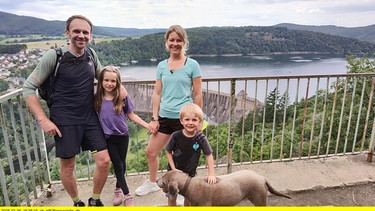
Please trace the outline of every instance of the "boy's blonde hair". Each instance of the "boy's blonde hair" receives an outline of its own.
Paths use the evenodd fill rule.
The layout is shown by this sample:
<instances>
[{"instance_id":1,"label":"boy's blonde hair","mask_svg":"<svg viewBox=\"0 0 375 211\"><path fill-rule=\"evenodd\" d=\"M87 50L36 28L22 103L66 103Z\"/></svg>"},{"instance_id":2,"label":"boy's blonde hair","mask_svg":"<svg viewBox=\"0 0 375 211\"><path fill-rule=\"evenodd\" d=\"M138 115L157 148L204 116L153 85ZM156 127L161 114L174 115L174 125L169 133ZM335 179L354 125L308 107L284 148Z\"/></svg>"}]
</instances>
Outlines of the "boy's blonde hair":
<instances>
[{"instance_id":1,"label":"boy's blonde hair","mask_svg":"<svg viewBox=\"0 0 375 211\"><path fill-rule=\"evenodd\" d=\"M203 118L203 112L202 110L197 104L193 103L188 103L181 108L180 113L180 119L183 119L186 114L189 113L193 113L201 122Z\"/></svg>"}]
</instances>

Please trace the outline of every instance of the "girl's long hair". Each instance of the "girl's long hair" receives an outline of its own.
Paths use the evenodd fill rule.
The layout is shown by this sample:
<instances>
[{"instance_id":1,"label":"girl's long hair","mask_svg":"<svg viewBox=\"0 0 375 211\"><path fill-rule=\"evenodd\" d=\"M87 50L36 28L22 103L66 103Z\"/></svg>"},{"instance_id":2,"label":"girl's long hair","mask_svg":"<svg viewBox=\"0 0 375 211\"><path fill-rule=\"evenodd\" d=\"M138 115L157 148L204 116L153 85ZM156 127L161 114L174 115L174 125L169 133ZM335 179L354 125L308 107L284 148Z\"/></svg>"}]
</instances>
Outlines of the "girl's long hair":
<instances>
[{"instance_id":1,"label":"girl's long hair","mask_svg":"<svg viewBox=\"0 0 375 211\"><path fill-rule=\"evenodd\" d=\"M117 114L120 114L124 105L123 101L120 96L121 84L121 78L119 70L116 67L112 66L106 66L101 72L99 75L98 79L96 96L94 102L94 108L96 112L100 112L102 105L103 96L105 91L104 92L103 84L104 74L107 72L111 72L116 73L117 77L116 78L116 86L114 90L113 91L114 98L113 99L114 109Z\"/></svg>"}]
</instances>

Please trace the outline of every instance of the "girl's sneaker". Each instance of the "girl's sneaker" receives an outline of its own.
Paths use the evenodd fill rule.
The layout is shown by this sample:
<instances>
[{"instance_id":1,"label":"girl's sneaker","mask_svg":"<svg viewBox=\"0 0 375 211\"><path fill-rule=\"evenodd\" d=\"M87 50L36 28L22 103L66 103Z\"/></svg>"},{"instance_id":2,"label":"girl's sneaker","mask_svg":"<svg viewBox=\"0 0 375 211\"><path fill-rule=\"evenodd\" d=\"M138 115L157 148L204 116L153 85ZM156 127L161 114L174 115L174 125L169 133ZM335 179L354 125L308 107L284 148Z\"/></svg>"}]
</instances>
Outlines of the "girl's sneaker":
<instances>
[{"instance_id":1,"label":"girl's sneaker","mask_svg":"<svg viewBox=\"0 0 375 211\"><path fill-rule=\"evenodd\" d=\"M123 193L121 189L115 189L114 193L113 204L114 206L118 206L118 205L122 204L123 197Z\"/></svg>"},{"instance_id":2,"label":"girl's sneaker","mask_svg":"<svg viewBox=\"0 0 375 211\"><path fill-rule=\"evenodd\" d=\"M127 206L135 206L134 201L134 199L130 193L126 195L125 194L124 205Z\"/></svg>"}]
</instances>

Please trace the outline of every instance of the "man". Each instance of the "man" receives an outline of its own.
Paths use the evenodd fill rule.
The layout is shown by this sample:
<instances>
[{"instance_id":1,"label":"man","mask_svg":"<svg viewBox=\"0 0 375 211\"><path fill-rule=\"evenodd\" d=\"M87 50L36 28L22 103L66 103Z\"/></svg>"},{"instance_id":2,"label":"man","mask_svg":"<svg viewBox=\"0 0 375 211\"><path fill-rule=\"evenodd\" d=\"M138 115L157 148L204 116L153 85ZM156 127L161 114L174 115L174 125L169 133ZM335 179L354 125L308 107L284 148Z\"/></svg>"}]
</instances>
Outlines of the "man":
<instances>
[{"instance_id":1,"label":"man","mask_svg":"<svg viewBox=\"0 0 375 211\"><path fill-rule=\"evenodd\" d=\"M54 69L56 61L56 53L54 49L47 51L43 56L35 69L25 82L23 89L23 93L27 105L39 123L44 132L54 136L56 145L56 157L60 157L60 177L65 189L72 199L75 206L85 206L85 203L80 200L77 188L77 182L74 174L75 162L75 157L81 150L90 150L92 154L96 164L93 180L93 195L88 201L88 206L103 206L100 196L108 175L110 160L107 150L106 142L96 113L93 109L94 85L94 77L100 73L101 65L95 52L93 50L94 63L89 58L89 53L86 47L92 39L92 22L84 16L76 15L69 18L66 23L66 28L65 35L70 41L70 45L62 47L63 54L57 74L52 102L50 108L50 120L43 110L35 91L46 79Z\"/></svg>"}]
</instances>

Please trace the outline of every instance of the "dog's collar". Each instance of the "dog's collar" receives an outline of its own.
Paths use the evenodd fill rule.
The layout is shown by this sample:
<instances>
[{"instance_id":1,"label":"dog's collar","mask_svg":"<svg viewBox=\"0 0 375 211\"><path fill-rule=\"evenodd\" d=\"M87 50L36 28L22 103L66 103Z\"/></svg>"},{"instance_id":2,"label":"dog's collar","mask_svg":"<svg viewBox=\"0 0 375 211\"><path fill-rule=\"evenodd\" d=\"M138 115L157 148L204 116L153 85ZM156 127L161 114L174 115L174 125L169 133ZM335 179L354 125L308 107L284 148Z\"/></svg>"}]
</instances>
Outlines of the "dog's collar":
<instances>
[{"instance_id":1,"label":"dog's collar","mask_svg":"<svg viewBox=\"0 0 375 211\"><path fill-rule=\"evenodd\" d=\"M182 190L180 190L180 194L184 196L189 185L192 178L193 177L188 176L188 177Z\"/></svg>"}]
</instances>

